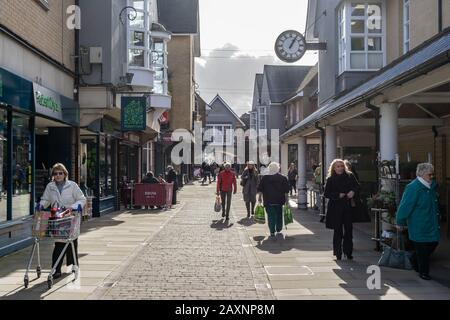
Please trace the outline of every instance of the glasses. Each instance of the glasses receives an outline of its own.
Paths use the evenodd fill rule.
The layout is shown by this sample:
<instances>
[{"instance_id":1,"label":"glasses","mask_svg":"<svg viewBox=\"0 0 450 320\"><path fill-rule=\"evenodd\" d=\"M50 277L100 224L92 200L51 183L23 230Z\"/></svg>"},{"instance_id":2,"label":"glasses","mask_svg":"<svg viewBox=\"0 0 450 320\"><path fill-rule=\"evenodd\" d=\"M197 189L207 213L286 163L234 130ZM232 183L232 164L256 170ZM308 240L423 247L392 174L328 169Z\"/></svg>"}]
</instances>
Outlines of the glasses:
<instances>
[{"instance_id":1,"label":"glasses","mask_svg":"<svg viewBox=\"0 0 450 320\"><path fill-rule=\"evenodd\" d=\"M54 171L53 176L63 176L66 174L63 172L55 172Z\"/></svg>"}]
</instances>

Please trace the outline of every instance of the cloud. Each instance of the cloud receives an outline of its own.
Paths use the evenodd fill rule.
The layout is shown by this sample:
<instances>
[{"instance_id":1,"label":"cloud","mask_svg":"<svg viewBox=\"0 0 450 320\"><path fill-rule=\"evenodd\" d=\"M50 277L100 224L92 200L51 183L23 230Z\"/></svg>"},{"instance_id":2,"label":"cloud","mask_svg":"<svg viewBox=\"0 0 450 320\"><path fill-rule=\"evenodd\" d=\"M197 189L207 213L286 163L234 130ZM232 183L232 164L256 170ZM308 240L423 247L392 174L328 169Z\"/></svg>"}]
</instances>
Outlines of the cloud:
<instances>
[{"instance_id":1,"label":"cloud","mask_svg":"<svg viewBox=\"0 0 450 320\"><path fill-rule=\"evenodd\" d=\"M196 80L199 86L199 90L200 94L205 101L209 102L214 98L216 94L220 94L230 106L239 116L251 110L253 96L254 82L256 73L262 73L265 64L281 64L274 56L265 54L261 56L256 52L245 52L240 50L237 46L228 43L221 47L205 53L202 57L196 59Z\"/></svg>"}]
</instances>

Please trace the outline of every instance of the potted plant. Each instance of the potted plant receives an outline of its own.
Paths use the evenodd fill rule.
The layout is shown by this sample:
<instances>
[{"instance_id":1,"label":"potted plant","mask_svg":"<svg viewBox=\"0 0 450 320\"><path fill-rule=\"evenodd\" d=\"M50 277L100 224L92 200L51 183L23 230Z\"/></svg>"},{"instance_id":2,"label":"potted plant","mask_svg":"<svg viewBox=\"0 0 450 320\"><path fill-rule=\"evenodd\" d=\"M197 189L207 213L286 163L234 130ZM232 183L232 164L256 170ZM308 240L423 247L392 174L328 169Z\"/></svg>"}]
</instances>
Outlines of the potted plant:
<instances>
[{"instance_id":1,"label":"potted plant","mask_svg":"<svg viewBox=\"0 0 450 320\"><path fill-rule=\"evenodd\" d=\"M396 205L396 196L395 192L391 191L381 191L367 199L367 203L370 208L385 209L388 211L382 217L383 230L391 230L395 229L395 222L397 206Z\"/></svg>"}]
</instances>

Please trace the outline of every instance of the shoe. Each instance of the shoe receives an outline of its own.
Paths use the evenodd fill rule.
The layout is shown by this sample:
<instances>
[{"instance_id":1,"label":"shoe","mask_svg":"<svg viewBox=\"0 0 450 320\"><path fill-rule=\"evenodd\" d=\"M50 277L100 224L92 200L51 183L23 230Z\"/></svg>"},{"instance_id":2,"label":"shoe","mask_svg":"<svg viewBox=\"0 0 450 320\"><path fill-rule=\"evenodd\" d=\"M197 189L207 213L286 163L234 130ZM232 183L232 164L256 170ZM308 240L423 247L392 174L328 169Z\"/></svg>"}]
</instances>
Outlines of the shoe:
<instances>
[{"instance_id":1,"label":"shoe","mask_svg":"<svg viewBox=\"0 0 450 320\"><path fill-rule=\"evenodd\" d=\"M222 217L224 218L225 217L225 213L222 213Z\"/></svg>"},{"instance_id":2,"label":"shoe","mask_svg":"<svg viewBox=\"0 0 450 320\"><path fill-rule=\"evenodd\" d=\"M431 280L432 278L428 275L424 274L420 274L420 278L426 280Z\"/></svg>"},{"instance_id":3,"label":"shoe","mask_svg":"<svg viewBox=\"0 0 450 320\"><path fill-rule=\"evenodd\" d=\"M53 279L56 279L61 278L62 274L61 272L57 272L53 275Z\"/></svg>"},{"instance_id":4,"label":"shoe","mask_svg":"<svg viewBox=\"0 0 450 320\"><path fill-rule=\"evenodd\" d=\"M351 255L345 255L346 259L349 260L353 260L353 256Z\"/></svg>"},{"instance_id":5,"label":"shoe","mask_svg":"<svg viewBox=\"0 0 450 320\"><path fill-rule=\"evenodd\" d=\"M340 255L336 256L336 260L340 261L341 259L342 261L342 257L343 256Z\"/></svg>"}]
</instances>

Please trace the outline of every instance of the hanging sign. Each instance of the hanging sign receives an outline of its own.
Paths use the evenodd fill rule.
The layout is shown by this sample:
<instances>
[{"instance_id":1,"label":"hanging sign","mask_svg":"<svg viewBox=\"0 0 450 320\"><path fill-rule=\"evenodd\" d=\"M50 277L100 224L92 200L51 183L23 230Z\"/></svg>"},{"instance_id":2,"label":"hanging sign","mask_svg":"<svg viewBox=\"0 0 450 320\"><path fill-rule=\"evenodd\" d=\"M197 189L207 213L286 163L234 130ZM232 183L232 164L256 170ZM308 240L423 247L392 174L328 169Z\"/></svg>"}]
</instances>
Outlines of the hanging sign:
<instances>
[{"instance_id":1,"label":"hanging sign","mask_svg":"<svg viewBox=\"0 0 450 320\"><path fill-rule=\"evenodd\" d=\"M132 131L144 131L147 126L147 113L146 109L147 105L147 99L144 97L121 97L121 128L123 132Z\"/></svg>"}]
</instances>

